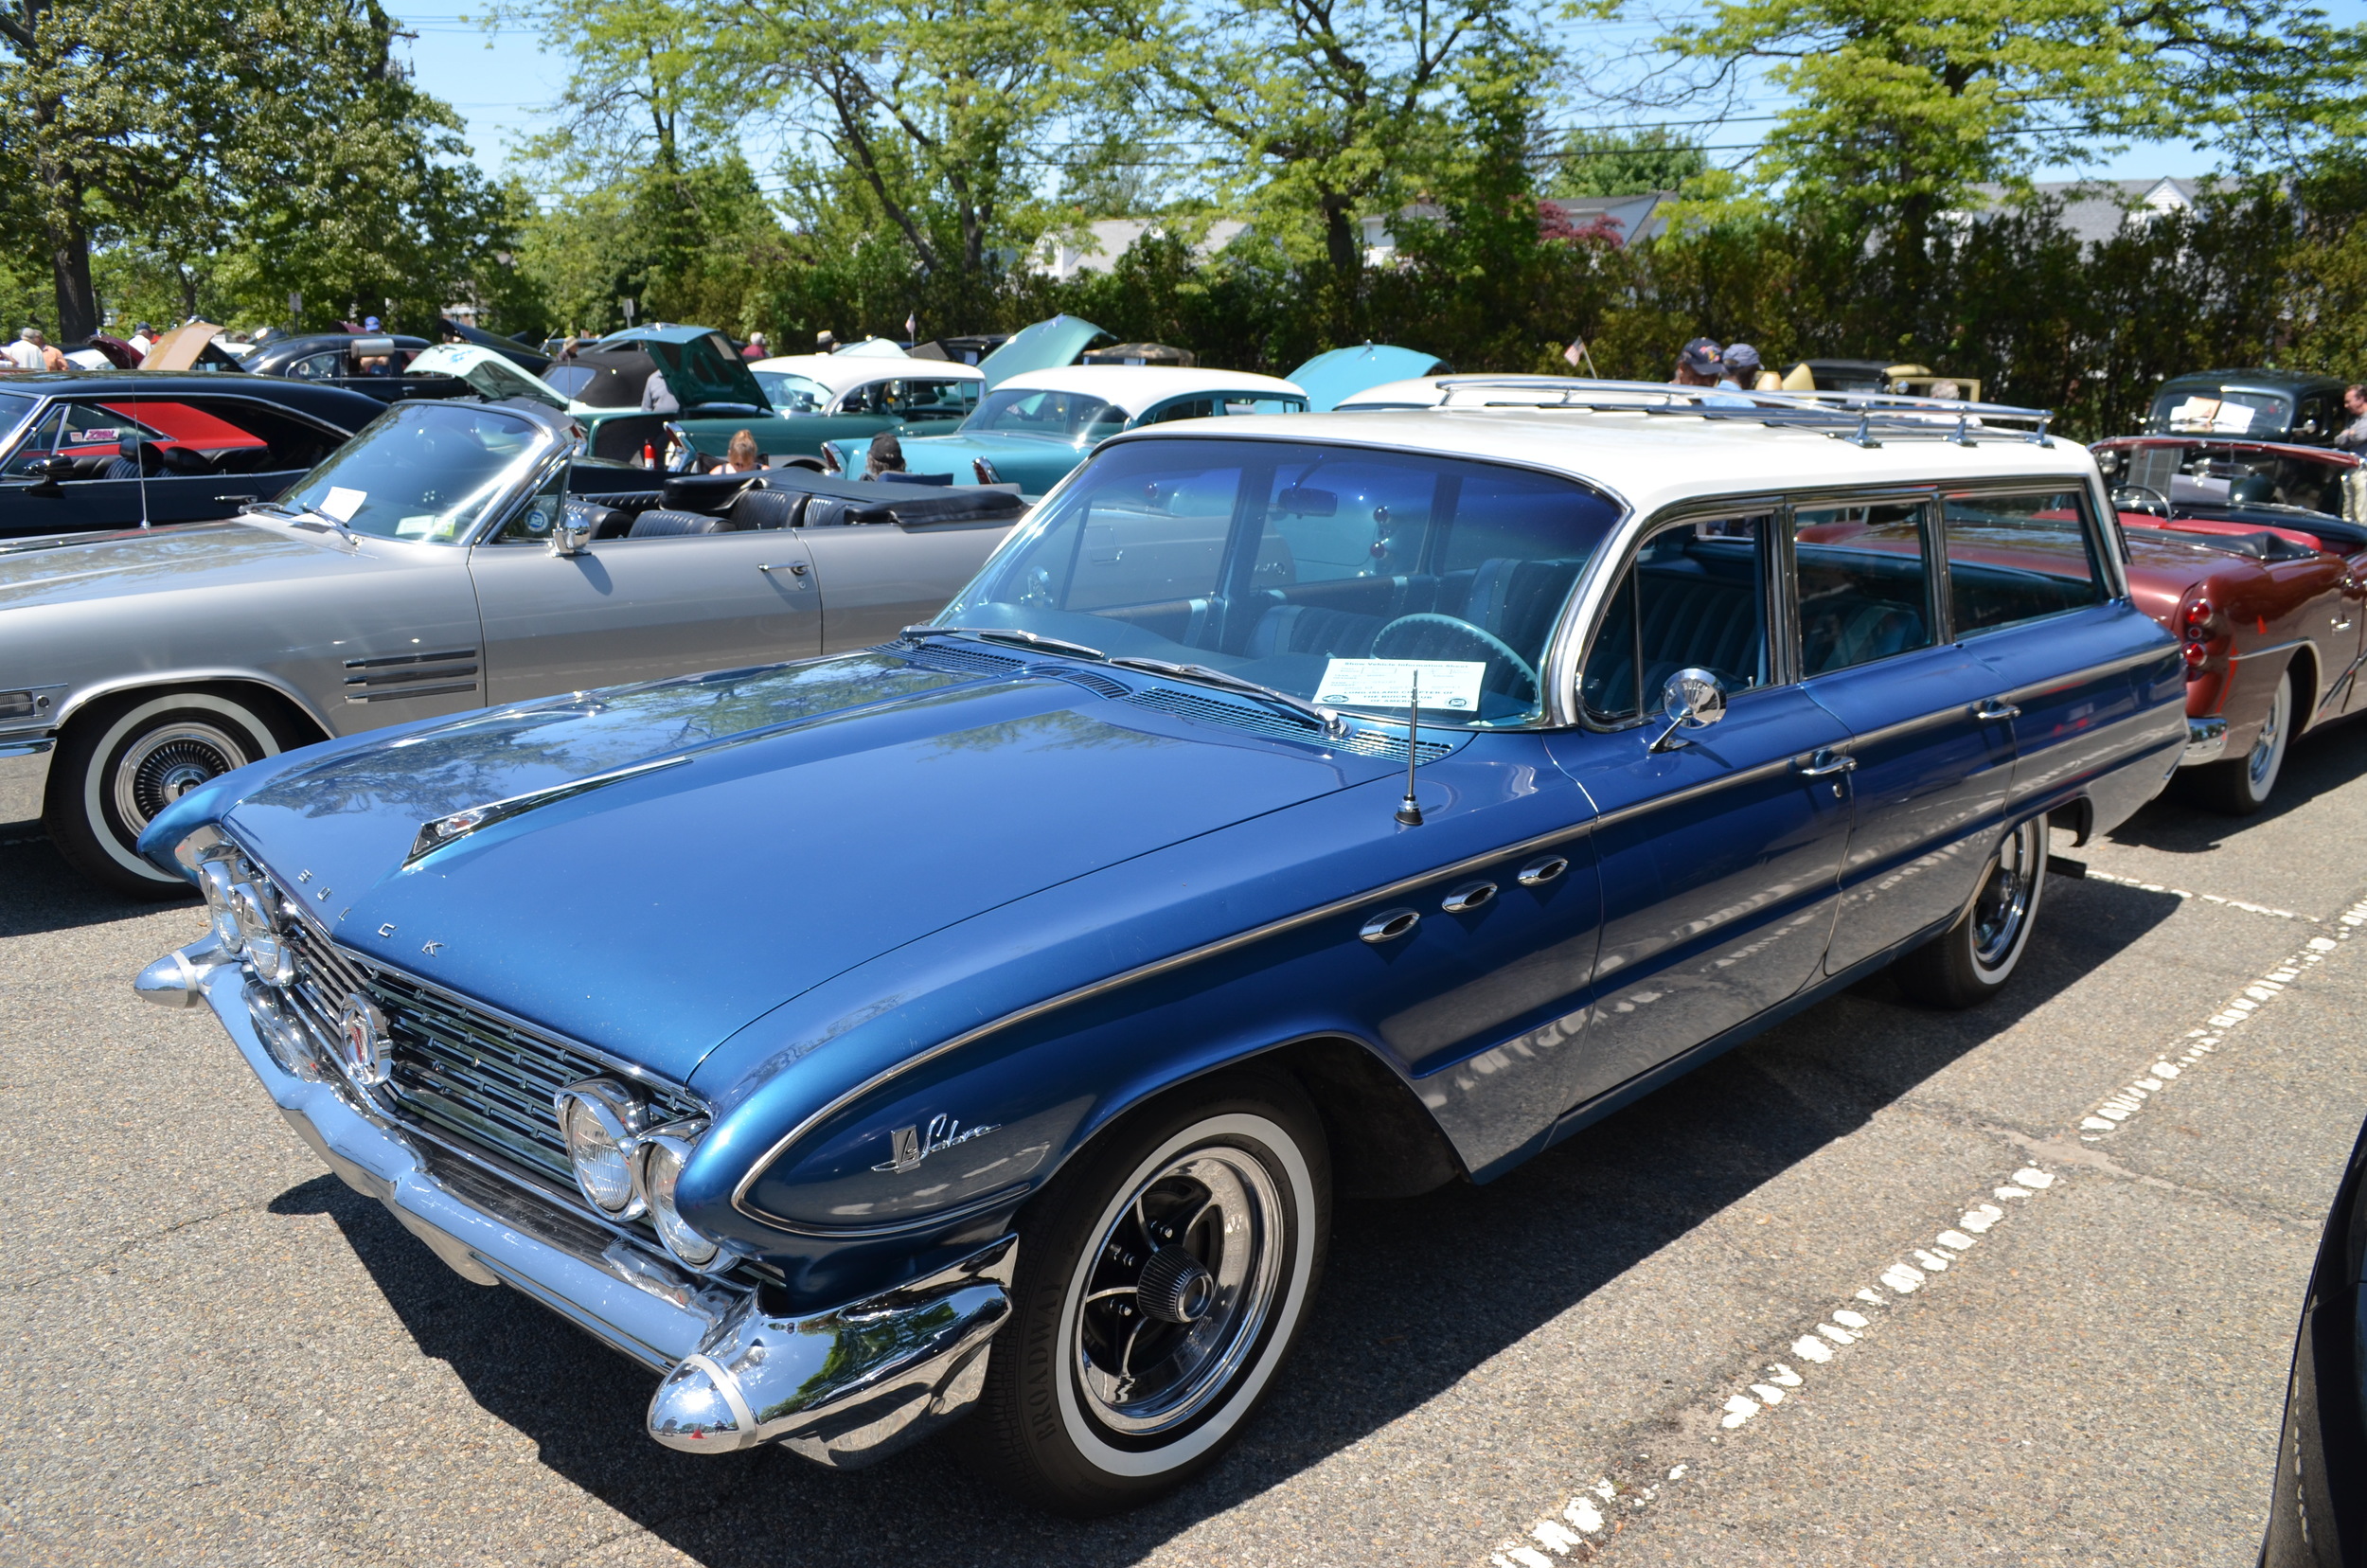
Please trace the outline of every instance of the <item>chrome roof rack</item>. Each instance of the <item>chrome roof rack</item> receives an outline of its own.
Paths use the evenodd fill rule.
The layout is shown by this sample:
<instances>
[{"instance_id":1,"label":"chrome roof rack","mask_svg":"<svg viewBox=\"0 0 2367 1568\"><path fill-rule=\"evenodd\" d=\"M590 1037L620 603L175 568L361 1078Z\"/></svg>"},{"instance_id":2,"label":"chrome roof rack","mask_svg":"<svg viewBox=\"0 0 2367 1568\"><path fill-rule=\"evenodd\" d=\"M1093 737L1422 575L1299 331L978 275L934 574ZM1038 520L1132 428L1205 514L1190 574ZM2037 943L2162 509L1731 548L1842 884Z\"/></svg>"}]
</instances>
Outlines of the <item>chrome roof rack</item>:
<instances>
[{"instance_id":1,"label":"chrome roof rack","mask_svg":"<svg viewBox=\"0 0 2367 1568\"><path fill-rule=\"evenodd\" d=\"M1436 378L1442 409L1512 408L1693 417L1808 430L1866 448L1879 447L1885 439L1935 440L1968 446L2003 439L2052 447L2047 432L2052 411L1991 403L1856 392L1760 392L1648 383L1528 375L1462 375Z\"/></svg>"}]
</instances>

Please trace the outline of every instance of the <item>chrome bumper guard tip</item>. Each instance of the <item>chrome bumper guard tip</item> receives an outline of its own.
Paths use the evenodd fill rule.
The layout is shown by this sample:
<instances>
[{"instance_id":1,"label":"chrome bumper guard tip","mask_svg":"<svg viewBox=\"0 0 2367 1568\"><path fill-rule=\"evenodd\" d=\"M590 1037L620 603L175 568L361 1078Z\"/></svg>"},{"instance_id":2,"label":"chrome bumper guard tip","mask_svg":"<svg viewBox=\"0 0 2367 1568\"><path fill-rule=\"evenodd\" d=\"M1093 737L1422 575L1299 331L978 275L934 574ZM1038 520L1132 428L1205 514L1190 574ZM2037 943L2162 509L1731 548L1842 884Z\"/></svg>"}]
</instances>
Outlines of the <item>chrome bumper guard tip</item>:
<instances>
[{"instance_id":1,"label":"chrome bumper guard tip","mask_svg":"<svg viewBox=\"0 0 2367 1568\"><path fill-rule=\"evenodd\" d=\"M919 1439L975 1401L982 1388L990 1339L1007 1317L1017 1238L1006 1236L927 1278L836 1309L792 1318L764 1314L754 1292L732 1294L493 1177L460 1168L366 1107L320 1055L294 1013L208 939L157 959L134 981L138 993L173 1007L205 1002L293 1128L345 1184L378 1202L459 1274L482 1285L507 1284L666 1377L649 1409L650 1435L684 1452L719 1452L775 1441L832 1468L858 1468Z\"/></svg>"},{"instance_id":2,"label":"chrome bumper guard tip","mask_svg":"<svg viewBox=\"0 0 2367 1568\"><path fill-rule=\"evenodd\" d=\"M928 1434L974 1402L983 1385L991 1338L1012 1312L1007 1292L1016 1259L1016 1237L1006 1236L937 1274L869 1299L803 1317L769 1317L748 1297L661 1384L649 1406L648 1432L660 1443L684 1452L719 1453L775 1441L827 1467L850 1469L875 1462Z\"/></svg>"},{"instance_id":3,"label":"chrome bumper guard tip","mask_svg":"<svg viewBox=\"0 0 2367 1568\"><path fill-rule=\"evenodd\" d=\"M2212 716L2201 718L2188 717L2187 722L2187 744L2179 763L2180 767L2196 766L2221 759L2227 747L2228 721L2222 716Z\"/></svg>"}]
</instances>

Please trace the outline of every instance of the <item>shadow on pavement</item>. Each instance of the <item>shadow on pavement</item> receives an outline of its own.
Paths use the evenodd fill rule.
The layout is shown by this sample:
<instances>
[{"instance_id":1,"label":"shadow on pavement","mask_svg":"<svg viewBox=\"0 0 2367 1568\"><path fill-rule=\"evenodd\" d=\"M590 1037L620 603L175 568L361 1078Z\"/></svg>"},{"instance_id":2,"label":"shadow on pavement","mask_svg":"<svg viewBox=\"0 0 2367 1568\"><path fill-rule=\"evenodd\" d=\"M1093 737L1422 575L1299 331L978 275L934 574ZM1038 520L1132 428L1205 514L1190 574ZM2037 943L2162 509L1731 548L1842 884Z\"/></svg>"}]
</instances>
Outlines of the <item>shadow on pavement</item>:
<instances>
[{"instance_id":1,"label":"shadow on pavement","mask_svg":"<svg viewBox=\"0 0 2367 1568\"><path fill-rule=\"evenodd\" d=\"M66 864L43 833L38 822L0 827L0 938L101 924L145 914L176 902L195 902L193 889L165 900L133 900L91 882Z\"/></svg>"},{"instance_id":2,"label":"shadow on pavement","mask_svg":"<svg viewBox=\"0 0 2367 1568\"><path fill-rule=\"evenodd\" d=\"M967 1564L1122 1564L1284 1481L1412 1411L1648 1256L1841 1136L2139 939L2180 906L2175 898L2111 883L2062 883L2013 988L1987 1008L1946 1014L1903 1007L1879 977L1812 1009L1483 1187L1458 1185L1416 1200L1341 1205L1318 1313L1271 1403L1215 1471L1156 1505L1120 1518L1080 1523L1034 1514L964 1474L938 1445L925 1444L864 1471L834 1474L776 1450L705 1458L667 1452L641 1434L654 1374L561 1327L518 1294L462 1282L376 1204L324 1176L283 1194L273 1212L330 1215L426 1355L447 1362L484 1408L539 1444L543 1462L696 1560L719 1568L783 1562L865 1568L905 1555L952 1556Z\"/></svg>"},{"instance_id":3,"label":"shadow on pavement","mask_svg":"<svg viewBox=\"0 0 2367 1568\"><path fill-rule=\"evenodd\" d=\"M2367 775L2367 718L2347 720L2293 740L2268 804L2259 812L2244 817L2228 816L2190 803L2175 776L2166 791L2105 838L2114 844L2184 854L2206 854L2245 834L2311 804L2320 796Z\"/></svg>"}]
</instances>

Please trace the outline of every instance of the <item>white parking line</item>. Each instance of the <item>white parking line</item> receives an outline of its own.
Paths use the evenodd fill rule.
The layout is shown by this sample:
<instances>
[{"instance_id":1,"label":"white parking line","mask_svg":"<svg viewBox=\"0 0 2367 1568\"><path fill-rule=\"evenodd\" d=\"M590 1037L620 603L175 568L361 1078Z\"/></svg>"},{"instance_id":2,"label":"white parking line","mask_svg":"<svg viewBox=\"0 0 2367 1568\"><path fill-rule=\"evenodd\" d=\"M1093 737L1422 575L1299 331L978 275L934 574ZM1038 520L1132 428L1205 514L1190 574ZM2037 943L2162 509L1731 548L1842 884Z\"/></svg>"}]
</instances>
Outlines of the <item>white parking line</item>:
<instances>
[{"instance_id":1,"label":"white parking line","mask_svg":"<svg viewBox=\"0 0 2367 1568\"><path fill-rule=\"evenodd\" d=\"M2089 868L2084 874L2084 880L2102 882L2176 897L2182 900L2196 900L2245 912L2311 923L2320 923L2315 917L2213 894L2196 892Z\"/></svg>"},{"instance_id":2,"label":"white parking line","mask_svg":"<svg viewBox=\"0 0 2367 1568\"><path fill-rule=\"evenodd\" d=\"M1965 1206L1953 1225L1939 1229L1928 1243L1915 1244L1848 1298L1854 1304L1824 1311L1784 1348L1791 1361L1770 1361L1731 1380L1729 1392L1707 1412L1705 1442L1713 1445L1805 1388L1808 1378L1794 1363L1821 1368L1880 1332L1882 1319L1858 1310L1864 1304L1891 1315L1965 1258L1986 1234L2055 1186L2063 1176L2034 1164L2022 1167ZM2367 923L2367 900L2361 900L2326 925L2333 935L2312 936L2303 949L2245 986L2172 1052L2163 1052L2079 1122L2079 1137L2091 1143L2107 1138L2222 1046L2266 1007ZM1486 1559L1490 1568L1555 1568L1556 1559L1589 1560L1598 1554L1628 1519L1645 1511L1691 1471L1690 1462L1639 1471L1632 1467L1608 1469L1556 1513L1540 1517L1529 1528L1527 1540L1501 1541ZM2203 895L2207 900L2253 913L2321 923L2307 917ZM2145 882L2131 884L2185 898L2198 896Z\"/></svg>"}]
</instances>

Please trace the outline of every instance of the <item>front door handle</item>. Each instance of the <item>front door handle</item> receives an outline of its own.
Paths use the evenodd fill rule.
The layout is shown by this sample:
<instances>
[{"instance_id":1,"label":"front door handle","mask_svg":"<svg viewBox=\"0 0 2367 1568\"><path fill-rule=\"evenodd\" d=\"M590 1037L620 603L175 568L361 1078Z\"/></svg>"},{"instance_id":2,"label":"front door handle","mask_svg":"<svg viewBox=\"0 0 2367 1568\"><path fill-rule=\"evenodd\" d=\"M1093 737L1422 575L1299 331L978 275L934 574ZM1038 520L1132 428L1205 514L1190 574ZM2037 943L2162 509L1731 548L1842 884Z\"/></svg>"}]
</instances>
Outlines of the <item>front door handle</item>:
<instances>
[{"instance_id":1,"label":"front door handle","mask_svg":"<svg viewBox=\"0 0 2367 1568\"><path fill-rule=\"evenodd\" d=\"M1853 756L1838 753L1829 748L1821 748L1808 757L1795 759L1794 766L1804 776L1824 777L1854 771L1859 762Z\"/></svg>"},{"instance_id":2,"label":"front door handle","mask_svg":"<svg viewBox=\"0 0 2367 1568\"><path fill-rule=\"evenodd\" d=\"M2020 716L2021 711L2019 706L1992 698L1984 700L1973 708L1973 716L1978 720L1987 722L2009 721Z\"/></svg>"},{"instance_id":3,"label":"front door handle","mask_svg":"<svg viewBox=\"0 0 2367 1568\"><path fill-rule=\"evenodd\" d=\"M761 572L768 573L788 569L793 576L802 577L807 576L809 569L808 564L803 561L784 564L760 564L757 569Z\"/></svg>"}]
</instances>

